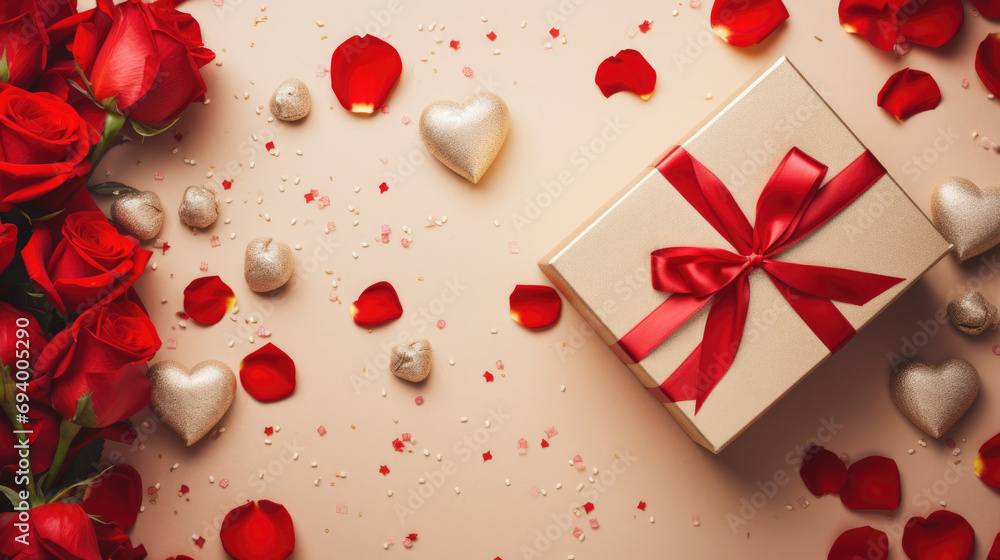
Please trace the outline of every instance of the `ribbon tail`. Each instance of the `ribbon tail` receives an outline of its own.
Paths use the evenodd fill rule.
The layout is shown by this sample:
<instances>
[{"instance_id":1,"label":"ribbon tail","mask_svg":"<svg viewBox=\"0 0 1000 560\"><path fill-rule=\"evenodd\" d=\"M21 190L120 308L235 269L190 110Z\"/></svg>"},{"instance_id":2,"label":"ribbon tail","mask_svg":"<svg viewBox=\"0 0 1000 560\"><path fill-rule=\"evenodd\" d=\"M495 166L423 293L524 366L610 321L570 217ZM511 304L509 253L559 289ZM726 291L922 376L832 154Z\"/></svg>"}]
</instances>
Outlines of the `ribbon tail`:
<instances>
[{"instance_id":1,"label":"ribbon tail","mask_svg":"<svg viewBox=\"0 0 1000 560\"><path fill-rule=\"evenodd\" d=\"M702 344L700 343L695 349L673 373L659 386L647 389L650 393L662 403L669 403L696 400L697 396L698 375L701 356Z\"/></svg>"},{"instance_id":2,"label":"ribbon tail","mask_svg":"<svg viewBox=\"0 0 1000 560\"><path fill-rule=\"evenodd\" d=\"M792 308L828 349L834 354L856 335L855 329L837 308L830 299L810 294L797 289L787 284L774 276L768 276Z\"/></svg>"},{"instance_id":3,"label":"ribbon tail","mask_svg":"<svg viewBox=\"0 0 1000 560\"><path fill-rule=\"evenodd\" d=\"M626 364L635 363L641 361L681 325L708 302L712 295L700 297L684 294L673 294L617 342L612 348L616 355Z\"/></svg>"},{"instance_id":4,"label":"ribbon tail","mask_svg":"<svg viewBox=\"0 0 1000 560\"><path fill-rule=\"evenodd\" d=\"M766 260L763 267L770 276L777 279L801 292L825 299L858 305L863 305L905 279L900 278L844 269L785 262L772 260Z\"/></svg>"},{"instance_id":5,"label":"ribbon tail","mask_svg":"<svg viewBox=\"0 0 1000 560\"><path fill-rule=\"evenodd\" d=\"M705 400L729 369L735 359L740 346L748 313L750 292L749 272L744 272L728 287L717 296L709 313L700 354L696 403L695 414L699 411Z\"/></svg>"}]
</instances>

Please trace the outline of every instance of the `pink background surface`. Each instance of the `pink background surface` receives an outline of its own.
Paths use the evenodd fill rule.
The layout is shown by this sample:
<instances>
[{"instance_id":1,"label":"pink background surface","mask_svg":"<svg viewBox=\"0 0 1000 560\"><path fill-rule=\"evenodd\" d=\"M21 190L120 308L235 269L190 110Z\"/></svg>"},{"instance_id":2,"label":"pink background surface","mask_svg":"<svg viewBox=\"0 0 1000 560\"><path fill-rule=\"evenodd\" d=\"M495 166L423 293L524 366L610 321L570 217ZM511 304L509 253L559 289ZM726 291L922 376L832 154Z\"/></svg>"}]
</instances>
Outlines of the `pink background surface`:
<instances>
[{"instance_id":1,"label":"pink background surface","mask_svg":"<svg viewBox=\"0 0 1000 560\"><path fill-rule=\"evenodd\" d=\"M187 364L218 358L237 370L240 359L264 343L246 338L260 325L298 364L298 387L290 399L265 405L240 390L221 424L226 433L187 449L145 411L133 420L143 423L141 442L111 457L137 466L145 486L161 484L155 504L148 499L132 535L156 560L177 554L225 559L217 529L227 511L251 498L283 503L295 520L297 559L409 554L412 558L662 558L822 558L842 530L868 524L890 533L893 558L903 557L898 538L907 518L937 510L939 500L968 519L977 532L977 558L983 558L1000 526L1000 498L971 473L976 449L999 429L997 331L972 339L937 321L950 298L972 287L997 296L997 252L960 265L950 256L718 457L692 443L568 304L554 328L531 333L509 320L507 296L516 283L545 283L535 261L764 64L786 54L927 213L932 187L945 176L962 175L985 187L996 181L1000 157L972 144L972 131L1000 138L1000 120L973 68L975 47L996 25L970 14L959 36L939 51L918 48L900 60L839 29L836 1L787 1L790 18L763 46L742 50L726 46L708 30L710 1L698 9L662 2L539 1L483 4L443 0L431 3L226 0L222 9L207 1L188 3L219 63L204 68L211 103L190 108L175 128L185 134L179 143L171 133L113 148L95 175L159 193L168 214L161 236L172 247L137 284L163 340L178 342L156 356ZM888 394L889 352L901 353L906 343L917 345L924 361L963 357L978 367L984 385L977 404L948 436L961 451L956 469L951 448L925 437L897 411ZM439 98L457 100L484 89L498 93L511 108L511 132L499 157L478 187L464 181L424 153L415 124L423 107ZM876 453L897 459L902 474L904 502L894 515L849 512L835 496L798 503L807 493L795 470L797 452L815 440L854 459ZM388 101L390 113L358 118L339 107L326 77L316 76L340 41L365 30L387 39L403 56L404 73ZM299 246L293 283L271 297L253 294L242 279L243 247L260 234ZM184 286L198 276L202 260L238 292L240 314L213 327L177 326ZM909 65L935 76L945 97L939 108L899 124L874 103L888 75ZM625 93L605 100L592 81L598 62L624 48L638 48L658 71L657 91L647 103ZM194 236L177 221L176 209L185 186L235 180L215 226ZM381 280L393 282L405 307L402 319L370 332L351 323L348 306L366 286ZM428 337L435 350L434 372L417 387L397 379L383 369L392 340ZM312 90L313 113L302 123L267 123L267 98L288 77L302 78ZM403 453L393 452L390 442L406 431L418 440ZM330 197L329 208L303 201L310 188ZM542 48L554 23L568 40ZM627 29L653 19L652 31L630 38ZM548 450L538 447L549 425L559 429ZM390 244L375 243L382 223L393 227ZM579 518L568 512L589 500L596 510ZM415 230L409 249L399 244L404 224ZM424 228L430 214L449 219L442 227ZM588 468L581 473L567 463L578 453ZM403 551L402 538L418 532L413 548ZM327 299L335 278L342 304ZM522 436L530 442L525 457L514 448ZM281 427L265 446L264 427ZM263 146L271 139L281 151L275 158ZM204 549L194 548L192 535L205 536ZM547 490L547 496L530 497L531 486ZM579 525L584 542L569 534Z\"/></svg>"}]
</instances>

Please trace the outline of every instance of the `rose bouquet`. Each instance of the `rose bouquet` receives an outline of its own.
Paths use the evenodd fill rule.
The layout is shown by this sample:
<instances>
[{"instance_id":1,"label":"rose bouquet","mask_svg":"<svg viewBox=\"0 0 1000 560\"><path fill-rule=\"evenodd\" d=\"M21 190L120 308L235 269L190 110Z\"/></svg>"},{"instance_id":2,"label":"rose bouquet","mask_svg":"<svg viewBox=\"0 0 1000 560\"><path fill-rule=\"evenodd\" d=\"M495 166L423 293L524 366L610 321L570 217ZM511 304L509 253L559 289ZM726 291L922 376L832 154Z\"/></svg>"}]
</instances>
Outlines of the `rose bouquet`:
<instances>
[{"instance_id":1,"label":"rose bouquet","mask_svg":"<svg viewBox=\"0 0 1000 560\"><path fill-rule=\"evenodd\" d=\"M175 8L180 1L98 0L96 8L79 13L75 0L3 0L0 4L0 410L0 555L19 560L51 559L122 560L146 557L143 546L134 547L125 532L134 524L142 500L140 474L124 463L101 470L104 442L130 445L137 435L127 420L150 402L150 388L145 365L162 345L133 286L152 256L135 238L121 234L92 201L92 193L131 190L121 184L87 186L90 172L127 125L139 135L154 135L169 128L191 102L203 101L206 88L199 69L215 57L203 44L198 22Z\"/></svg>"}]
</instances>

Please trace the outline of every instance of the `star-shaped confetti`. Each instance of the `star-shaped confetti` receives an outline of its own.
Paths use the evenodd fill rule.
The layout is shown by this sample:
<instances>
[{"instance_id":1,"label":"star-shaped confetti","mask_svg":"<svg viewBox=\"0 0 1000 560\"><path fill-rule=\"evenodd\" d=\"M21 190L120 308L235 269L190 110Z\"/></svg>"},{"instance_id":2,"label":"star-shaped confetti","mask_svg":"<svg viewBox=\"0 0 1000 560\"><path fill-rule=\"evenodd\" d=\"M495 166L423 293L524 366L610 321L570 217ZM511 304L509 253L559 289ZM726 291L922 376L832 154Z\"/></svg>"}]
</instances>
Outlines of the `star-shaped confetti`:
<instances>
[{"instance_id":1,"label":"star-shaped confetti","mask_svg":"<svg viewBox=\"0 0 1000 560\"><path fill-rule=\"evenodd\" d=\"M493 458L490 451L488 451L482 454L483 460L485 462L491 460Z\"/></svg>"},{"instance_id":2,"label":"star-shaped confetti","mask_svg":"<svg viewBox=\"0 0 1000 560\"><path fill-rule=\"evenodd\" d=\"M488 371L486 371L483 375L484 379L485 378L486 382L493 382L494 380L494 375Z\"/></svg>"},{"instance_id":3,"label":"star-shaped confetti","mask_svg":"<svg viewBox=\"0 0 1000 560\"><path fill-rule=\"evenodd\" d=\"M644 34L648 32L650 29L652 23L648 20L644 20L638 27L640 31Z\"/></svg>"},{"instance_id":4,"label":"star-shaped confetti","mask_svg":"<svg viewBox=\"0 0 1000 560\"><path fill-rule=\"evenodd\" d=\"M379 471L383 476L387 476L390 472L389 468L385 465L381 465Z\"/></svg>"},{"instance_id":5,"label":"star-shaped confetti","mask_svg":"<svg viewBox=\"0 0 1000 560\"><path fill-rule=\"evenodd\" d=\"M450 43L450 47L455 50L457 51L461 48L460 43L459 41L455 40L451 40Z\"/></svg>"}]
</instances>

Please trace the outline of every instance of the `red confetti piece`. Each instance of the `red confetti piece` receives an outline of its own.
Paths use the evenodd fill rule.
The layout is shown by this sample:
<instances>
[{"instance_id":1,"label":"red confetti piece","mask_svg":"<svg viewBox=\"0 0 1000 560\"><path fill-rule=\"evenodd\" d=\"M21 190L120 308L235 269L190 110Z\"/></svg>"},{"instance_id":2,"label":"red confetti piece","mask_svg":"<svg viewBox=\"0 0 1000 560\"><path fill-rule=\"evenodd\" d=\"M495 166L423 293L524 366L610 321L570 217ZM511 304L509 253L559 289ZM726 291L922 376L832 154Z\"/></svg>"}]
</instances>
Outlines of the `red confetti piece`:
<instances>
[{"instance_id":1,"label":"red confetti piece","mask_svg":"<svg viewBox=\"0 0 1000 560\"><path fill-rule=\"evenodd\" d=\"M329 197L324 195L316 199L317 204L318 208L322 209L323 208L330 205L330 201Z\"/></svg>"},{"instance_id":2,"label":"red confetti piece","mask_svg":"<svg viewBox=\"0 0 1000 560\"><path fill-rule=\"evenodd\" d=\"M964 20L963 6L961 0L927 0L919 2L908 2L896 1L874 4L869 0L841 0L838 10L841 26L846 32L859 34L880 50L891 51L899 43L903 41L929 47L939 47L955 36L961 27Z\"/></svg>"},{"instance_id":3,"label":"red confetti piece","mask_svg":"<svg viewBox=\"0 0 1000 560\"><path fill-rule=\"evenodd\" d=\"M409 540L413 541L417 540L418 534L416 533L409 533L406 538L411 539Z\"/></svg>"},{"instance_id":4,"label":"red confetti piece","mask_svg":"<svg viewBox=\"0 0 1000 560\"><path fill-rule=\"evenodd\" d=\"M531 285L522 285L518 284L509 296L510 316L514 321L528 328L542 328L552 325L558 319L561 308L561 300L557 292L551 286Z\"/></svg>"},{"instance_id":5,"label":"red confetti piece","mask_svg":"<svg viewBox=\"0 0 1000 560\"><path fill-rule=\"evenodd\" d=\"M490 451L488 451L482 454L483 460L485 462L493 459L492 455Z\"/></svg>"},{"instance_id":6,"label":"red confetti piece","mask_svg":"<svg viewBox=\"0 0 1000 560\"><path fill-rule=\"evenodd\" d=\"M396 49L386 42L372 35L359 36L355 35L342 43L333 54L331 62L331 86L343 108L356 113L372 113L376 107L381 107L398 80L402 70L402 62Z\"/></svg>"},{"instance_id":7,"label":"red confetti piece","mask_svg":"<svg viewBox=\"0 0 1000 560\"><path fill-rule=\"evenodd\" d=\"M527 440L524 438L519 438L516 445L517 449L526 449L528 444Z\"/></svg>"},{"instance_id":8,"label":"red confetti piece","mask_svg":"<svg viewBox=\"0 0 1000 560\"><path fill-rule=\"evenodd\" d=\"M976 476L986 484L995 488L1000 488L1000 434L997 434L981 446L974 460L974 469Z\"/></svg>"},{"instance_id":9,"label":"red confetti piece","mask_svg":"<svg viewBox=\"0 0 1000 560\"><path fill-rule=\"evenodd\" d=\"M504 365L501 359L496 361L496 366L498 370L504 370Z\"/></svg>"},{"instance_id":10,"label":"red confetti piece","mask_svg":"<svg viewBox=\"0 0 1000 560\"><path fill-rule=\"evenodd\" d=\"M584 535L583 530L578 527L577 527L573 530L572 534L575 538L579 539Z\"/></svg>"},{"instance_id":11,"label":"red confetti piece","mask_svg":"<svg viewBox=\"0 0 1000 560\"><path fill-rule=\"evenodd\" d=\"M590 502L586 502L583 506L585 513L590 513L596 507Z\"/></svg>"},{"instance_id":12,"label":"red confetti piece","mask_svg":"<svg viewBox=\"0 0 1000 560\"><path fill-rule=\"evenodd\" d=\"M637 506L637 509L639 509L643 511L645 511L647 506L646 502L642 501L641 500Z\"/></svg>"},{"instance_id":13,"label":"red confetti piece","mask_svg":"<svg viewBox=\"0 0 1000 560\"><path fill-rule=\"evenodd\" d=\"M275 145L273 141L269 141L265 146L266 150L269 152L275 150Z\"/></svg>"},{"instance_id":14,"label":"red confetti piece","mask_svg":"<svg viewBox=\"0 0 1000 560\"><path fill-rule=\"evenodd\" d=\"M265 435L269 436L273 435L274 431L273 427L265 427L264 430Z\"/></svg>"},{"instance_id":15,"label":"red confetti piece","mask_svg":"<svg viewBox=\"0 0 1000 560\"><path fill-rule=\"evenodd\" d=\"M460 42L456 40L451 40L449 46L456 51L458 51L461 47Z\"/></svg>"},{"instance_id":16,"label":"red confetti piece","mask_svg":"<svg viewBox=\"0 0 1000 560\"><path fill-rule=\"evenodd\" d=\"M326 225L324 229L325 233L329 234L330 233L334 231L336 231L336 227L335 222L331 221L326 223Z\"/></svg>"},{"instance_id":17,"label":"red confetti piece","mask_svg":"<svg viewBox=\"0 0 1000 560\"><path fill-rule=\"evenodd\" d=\"M821 447L812 447L807 450L802 462L799 473L807 489L816 497L820 497L826 494L838 494L847 482L848 472L844 462L834 453Z\"/></svg>"},{"instance_id":18,"label":"red confetti piece","mask_svg":"<svg viewBox=\"0 0 1000 560\"><path fill-rule=\"evenodd\" d=\"M491 41L495 41L497 37L496 33L492 31L490 33L485 36Z\"/></svg>"},{"instance_id":19,"label":"red confetti piece","mask_svg":"<svg viewBox=\"0 0 1000 560\"><path fill-rule=\"evenodd\" d=\"M873 560L885 560L888 556L888 538L886 534L869 526L865 526L848 530L842 533L835 541L828 555L828 560L854 560L858 558L863 558Z\"/></svg>"},{"instance_id":20,"label":"red confetti piece","mask_svg":"<svg viewBox=\"0 0 1000 560\"><path fill-rule=\"evenodd\" d=\"M171 247L168 242L164 241L160 247L162 250L161 255L165 255L165 254L170 248Z\"/></svg>"},{"instance_id":21,"label":"red confetti piece","mask_svg":"<svg viewBox=\"0 0 1000 560\"><path fill-rule=\"evenodd\" d=\"M529 490L528 492L531 497L536 498L540 495L540 490L537 486L533 485Z\"/></svg>"},{"instance_id":22,"label":"red confetti piece","mask_svg":"<svg viewBox=\"0 0 1000 560\"><path fill-rule=\"evenodd\" d=\"M589 521L590 525L592 529L596 529L599 527L599 523L597 518L591 518Z\"/></svg>"},{"instance_id":23,"label":"red confetti piece","mask_svg":"<svg viewBox=\"0 0 1000 560\"><path fill-rule=\"evenodd\" d=\"M320 425L317 429L318 435L323 436L327 434L327 429L322 425Z\"/></svg>"},{"instance_id":24,"label":"red confetti piece","mask_svg":"<svg viewBox=\"0 0 1000 560\"><path fill-rule=\"evenodd\" d=\"M392 445L394 450L398 452L402 452L404 445L402 441L397 438L392 441Z\"/></svg>"},{"instance_id":25,"label":"red confetti piece","mask_svg":"<svg viewBox=\"0 0 1000 560\"><path fill-rule=\"evenodd\" d=\"M444 329L446 327L446 323L442 318L440 321L439 319L436 323L437 328L442 329Z\"/></svg>"},{"instance_id":26,"label":"red confetti piece","mask_svg":"<svg viewBox=\"0 0 1000 560\"><path fill-rule=\"evenodd\" d=\"M625 49L620 51L614 56L606 58L599 66L595 75L595 81L605 98L622 91L628 91L636 94L643 100L648 100L652 95L656 82L656 72L641 53L633 49Z\"/></svg>"},{"instance_id":27,"label":"red confetti piece","mask_svg":"<svg viewBox=\"0 0 1000 560\"><path fill-rule=\"evenodd\" d=\"M543 439L540 444L542 448L548 448L550 445L548 441L544 439Z\"/></svg>"},{"instance_id":28,"label":"red confetti piece","mask_svg":"<svg viewBox=\"0 0 1000 560\"><path fill-rule=\"evenodd\" d=\"M404 538L403 540L403 544L405 548L409 548L412 547L412 540L408 538Z\"/></svg>"},{"instance_id":29,"label":"red confetti piece","mask_svg":"<svg viewBox=\"0 0 1000 560\"><path fill-rule=\"evenodd\" d=\"M203 547L206 542L204 538L199 536L198 538L194 540L194 544L200 549L203 548Z\"/></svg>"},{"instance_id":30,"label":"red confetti piece","mask_svg":"<svg viewBox=\"0 0 1000 560\"><path fill-rule=\"evenodd\" d=\"M236 560L256 560L265 558L273 560L282 560L291 555L295 547L295 534L291 516L283 505L267 500L260 500L256 502L249 502L230 511L226 516L221 526L220 537L224 550Z\"/></svg>"},{"instance_id":31,"label":"red confetti piece","mask_svg":"<svg viewBox=\"0 0 1000 560\"><path fill-rule=\"evenodd\" d=\"M182 132L178 130L179 131L175 131L174 136L175 140L179 142L181 141L183 137L183 133Z\"/></svg>"},{"instance_id":32,"label":"red confetti piece","mask_svg":"<svg viewBox=\"0 0 1000 560\"><path fill-rule=\"evenodd\" d=\"M411 441L412 437L410 433L403 433L401 437L402 441L407 442Z\"/></svg>"},{"instance_id":33,"label":"red confetti piece","mask_svg":"<svg viewBox=\"0 0 1000 560\"><path fill-rule=\"evenodd\" d=\"M935 80L926 72L905 68L891 76L878 94L877 104L897 118L900 122L918 113L936 108L941 100L941 92Z\"/></svg>"},{"instance_id":34,"label":"red confetti piece","mask_svg":"<svg viewBox=\"0 0 1000 560\"><path fill-rule=\"evenodd\" d=\"M917 517L910 518L905 526L902 541L903 551L910 560L937 560L941 559L958 560L968 560L972 558L975 546L975 536L973 528L962 516L947 510L941 510L931 513L927 518Z\"/></svg>"},{"instance_id":35,"label":"red confetti piece","mask_svg":"<svg viewBox=\"0 0 1000 560\"><path fill-rule=\"evenodd\" d=\"M190 488L186 485L182 484L179 491L182 494L186 494L190 492Z\"/></svg>"},{"instance_id":36,"label":"red confetti piece","mask_svg":"<svg viewBox=\"0 0 1000 560\"><path fill-rule=\"evenodd\" d=\"M153 175L154 175L154 180L159 181L163 181L164 179L164 173L161 171L155 171Z\"/></svg>"},{"instance_id":37,"label":"red confetti piece","mask_svg":"<svg viewBox=\"0 0 1000 560\"><path fill-rule=\"evenodd\" d=\"M415 402L417 406L423 405L425 401L423 397L422 396L418 396L415 398Z\"/></svg>"},{"instance_id":38,"label":"red confetti piece","mask_svg":"<svg viewBox=\"0 0 1000 560\"><path fill-rule=\"evenodd\" d=\"M408 248L409 245L411 241L405 238L401 238L400 242L401 244L404 248Z\"/></svg>"},{"instance_id":39,"label":"red confetti piece","mask_svg":"<svg viewBox=\"0 0 1000 560\"><path fill-rule=\"evenodd\" d=\"M147 487L147 493L150 495L155 495L157 491L157 489L155 485Z\"/></svg>"},{"instance_id":40,"label":"red confetti piece","mask_svg":"<svg viewBox=\"0 0 1000 560\"><path fill-rule=\"evenodd\" d=\"M550 427L543 430L546 434L548 438L552 438L554 436L558 434L558 432L555 426Z\"/></svg>"},{"instance_id":41,"label":"red confetti piece","mask_svg":"<svg viewBox=\"0 0 1000 560\"><path fill-rule=\"evenodd\" d=\"M462 68L462 72L465 77L467 77L471 78L473 75L473 70L469 67L467 66Z\"/></svg>"},{"instance_id":42,"label":"red confetti piece","mask_svg":"<svg viewBox=\"0 0 1000 560\"><path fill-rule=\"evenodd\" d=\"M969 86L969 81L966 79L962 79L961 83L961 87L966 90Z\"/></svg>"},{"instance_id":43,"label":"red confetti piece","mask_svg":"<svg viewBox=\"0 0 1000 560\"><path fill-rule=\"evenodd\" d=\"M645 34L649 32L651 25L652 21L651 23L649 20L644 20L638 27L639 31Z\"/></svg>"},{"instance_id":44,"label":"red confetti piece","mask_svg":"<svg viewBox=\"0 0 1000 560\"><path fill-rule=\"evenodd\" d=\"M483 375L484 379L488 382L493 382L494 380L494 375L488 371L486 371Z\"/></svg>"},{"instance_id":45,"label":"red confetti piece","mask_svg":"<svg viewBox=\"0 0 1000 560\"><path fill-rule=\"evenodd\" d=\"M209 276L196 279L185 288L183 306L185 312L196 322L205 325L214 325L220 321L236 302L235 294L230 287L223 282L219 276Z\"/></svg>"},{"instance_id":46,"label":"red confetti piece","mask_svg":"<svg viewBox=\"0 0 1000 560\"><path fill-rule=\"evenodd\" d=\"M379 471L383 476L387 476L390 472L389 468L385 465L381 465Z\"/></svg>"},{"instance_id":47,"label":"red confetti piece","mask_svg":"<svg viewBox=\"0 0 1000 560\"><path fill-rule=\"evenodd\" d=\"M989 91L995 96L1000 96L1000 33L991 33L981 42L977 50L975 62L976 72Z\"/></svg>"},{"instance_id":48,"label":"red confetti piece","mask_svg":"<svg viewBox=\"0 0 1000 560\"><path fill-rule=\"evenodd\" d=\"M386 182L382 182L379 186L380 194L387 192L389 188Z\"/></svg>"},{"instance_id":49,"label":"red confetti piece","mask_svg":"<svg viewBox=\"0 0 1000 560\"><path fill-rule=\"evenodd\" d=\"M348 512L348 507L347 505L342 503L338 503L337 505L336 503L336 512L339 514L347 514Z\"/></svg>"},{"instance_id":50,"label":"red confetti piece","mask_svg":"<svg viewBox=\"0 0 1000 560\"><path fill-rule=\"evenodd\" d=\"M560 33L560 31L558 27L552 27L549 31L550 36L554 39L559 37Z\"/></svg>"},{"instance_id":51,"label":"red confetti piece","mask_svg":"<svg viewBox=\"0 0 1000 560\"><path fill-rule=\"evenodd\" d=\"M950 439L946 441L946 446L949 448L954 448L955 446L956 445L954 440Z\"/></svg>"},{"instance_id":52,"label":"red confetti piece","mask_svg":"<svg viewBox=\"0 0 1000 560\"><path fill-rule=\"evenodd\" d=\"M382 281L372 285L365 289L356 301L351 306L351 317L357 325L365 327L375 326L398 319L402 314L403 310L396 291L389 282Z\"/></svg>"},{"instance_id":53,"label":"red confetti piece","mask_svg":"<svg viewBox=\"0 0 1000 560\"><path fill-rule=\"evenodd\" d=\"M748 47L759 43L769 36L789 15L781 0L716 0L713 4L711 14L712 31L725 42L738 47Z\"/></svg>"},{"instance_id":54,"label":"red confetti piece","mask_svg":"<svg viewBox=\"0 0 1000 560\"><path fill-rule=\"evenodd\" d=\"M306 203L308 203L314 201L316 197L319 194L317 190L313 189L309 191L311 192L305 194L304 196Z\"/></svg>"},{"instance_id":55,"label":"red confetti piece","mask_svg":"<svg viewBox=\"0 0 1000 560\"><path fill-rule=\"evenodd\" d=\"M388 105L383 105L380 109L381 113L384 114L388 114L390 111Z\"/></svg>"},{"instance_id":56,"label":"red confetti piece","mask_svg":"<svg viewBox=\"0 0 1000 560\"><path fill-rule=\"evenodd\" d=\"M248 394L259 401L266 402L279 400L288 396L294 391L296 383L296 370L294 362L287 354L272 343L268 344L246 356L240 363L239 374L241 383Z\"/></svg>"},{"instance_id":57,"label":"red confetti piece","mask_svg":"<svg viewBox=\"0 0 1000 560\"><path fill-rule=\"evenodd\" d=\"M224 190L228 190L232 188L233 182L229 180L224 180L222 183Z\"/></svg>"},{"instance_id":58,"label":"red confetti piece","mask_svg":"<svg viewBox=\"0 0 1000 560\"><path fill-rule=\"evenodd\" d=\"M849 467L847 482L840 492L841 501L849 508L855 510L869 510L892 511L899 507L901 500L901 485L898 467L893 459L877 456L871 456L858 461Z\"/></svg>"},{"instance_id":59,"label":"red confetti piece","mask_svg":"<svg viewBox=\"0 0 1000 560\"><path fill-rule=\"evenodd\" d=\"M224 488L222 489L228 488L229 484L230 484L228 480L229 479L224 478L220 480L219 484L220 488Z\"/></svg>"}]
</instances>

